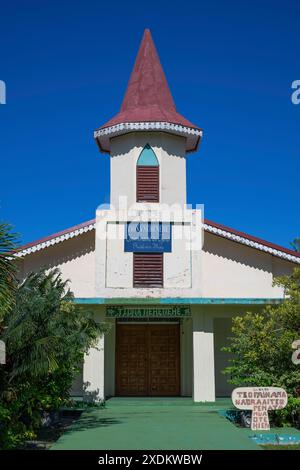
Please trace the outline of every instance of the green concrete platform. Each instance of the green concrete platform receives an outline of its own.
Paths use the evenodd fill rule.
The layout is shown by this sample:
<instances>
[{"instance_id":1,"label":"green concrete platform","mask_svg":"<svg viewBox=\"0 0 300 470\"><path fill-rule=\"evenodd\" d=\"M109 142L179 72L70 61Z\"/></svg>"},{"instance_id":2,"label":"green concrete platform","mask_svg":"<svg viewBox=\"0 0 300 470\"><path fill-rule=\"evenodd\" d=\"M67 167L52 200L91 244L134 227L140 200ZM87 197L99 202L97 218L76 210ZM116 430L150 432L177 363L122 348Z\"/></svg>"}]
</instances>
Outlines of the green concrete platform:
<instances>
[{"instance_id":1,"label":"green concrete platform","mask_svg":"<svg viewBox=\"0 0 300 470\"><path fill-rule=\"evenodd\" d=\"M231 403L229 399L218 400L214 403L195 404L190 398L111 398L103 409L93 409L83 412L81 418L69 428L51 448L55 450L77 449L100 450L133 450L137 449L178 450L238 449L259 450L258 446L249 439L250 432L238 428L232 424L225 418L219 415L218 411L230 407Z\"/></svg>"}]
</instances>

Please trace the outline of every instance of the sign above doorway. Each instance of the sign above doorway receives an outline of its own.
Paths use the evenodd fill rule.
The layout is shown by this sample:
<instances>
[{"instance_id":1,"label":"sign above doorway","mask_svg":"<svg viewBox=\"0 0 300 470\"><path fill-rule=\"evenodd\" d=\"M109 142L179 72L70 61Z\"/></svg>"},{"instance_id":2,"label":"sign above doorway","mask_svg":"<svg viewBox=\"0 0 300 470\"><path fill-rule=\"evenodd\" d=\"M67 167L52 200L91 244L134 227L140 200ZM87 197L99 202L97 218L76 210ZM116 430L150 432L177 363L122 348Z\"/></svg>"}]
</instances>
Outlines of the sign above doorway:
<instances>
[{"instance_id":1,"label":"sign above doorway","mask_svg":"<svg viewBox=\"0 0 300 470\"><path fill-rule=\"evenodd\" d=\"M106 309L106 317L123 318L175 318L190 317L191 313L190 306L126 306L108 306Z\"/></svg>"}]
</instances>

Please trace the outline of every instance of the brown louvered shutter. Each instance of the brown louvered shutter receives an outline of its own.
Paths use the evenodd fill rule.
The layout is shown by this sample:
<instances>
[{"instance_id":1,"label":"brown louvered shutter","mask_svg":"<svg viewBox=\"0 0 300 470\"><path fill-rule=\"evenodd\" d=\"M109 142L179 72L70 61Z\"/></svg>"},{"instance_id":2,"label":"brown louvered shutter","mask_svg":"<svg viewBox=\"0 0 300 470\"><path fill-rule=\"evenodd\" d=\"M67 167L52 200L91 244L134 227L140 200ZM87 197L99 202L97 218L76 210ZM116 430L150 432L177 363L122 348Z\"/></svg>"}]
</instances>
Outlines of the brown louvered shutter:
<instances>
[{"instance_id":1,"label":"brown louvered shutter","mask_svg":"<svg viewBox=\"0 0 300 470\"><path fill-rule=\"evenodd\" d=\"M159 202L159 166L137 166L136 181L136 194L137 202Z\"/></svg>"},{"instance_id":2,"label":"brown louvered shutter","mask_svg":"<svg viewBox=\"0 0 300 470\"><path fill-rule=\"evenodd\" d=\"M133 264L133 287L163 287L163 253L134 253Z\"/></svg>"}]
</instances>

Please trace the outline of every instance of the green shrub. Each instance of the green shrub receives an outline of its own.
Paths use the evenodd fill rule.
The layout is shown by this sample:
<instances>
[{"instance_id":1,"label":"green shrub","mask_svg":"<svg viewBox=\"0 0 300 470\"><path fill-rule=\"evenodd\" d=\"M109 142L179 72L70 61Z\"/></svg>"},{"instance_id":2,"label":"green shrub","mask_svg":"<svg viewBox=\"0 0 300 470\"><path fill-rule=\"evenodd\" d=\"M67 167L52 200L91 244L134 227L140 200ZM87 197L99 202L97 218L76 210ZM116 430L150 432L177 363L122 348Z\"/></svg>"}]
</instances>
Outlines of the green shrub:
<instances>
[{"instance_id":1,"label":"green shrub","mask_svg":"<svg viewBox=\"0 0 300 470\"><path fill-rule=\"evenodd\" d=\"M230 353L229 365L223 372L230 375L229 382L237 386L276 386L285 388L290 395L297 396L297 390L300 385L300 367L295 365L291 360L292 352L292 342L299 338L300 314L300 269L296 268L292 275L277 279L276 284L282 286L285 292L285 301L279 305L265 307L261 313L249 312L244 315L233 318L232 325L232 335L229 339L229 345L222 349Z\"/></svg>"},{"instance_id":2,"label":"green shrub","mask_svg":"<svg viewBox=\"0 0 300 470\"><path fill-rule=\"evenodd\" d=\"M300 428L300 397L289 397L287 407L283 409L273 411L269 413L272 425L279 427L288 426L292 426Z\"/></svg>"},{"instance_id":3,"label":"green shrub","mask_svg":"<svg viewBox=\"0 0 300 470\"><path fill-rule=\"evenodd\" d=\"M89 313L75 306L72 300L72 294L67 289L67 283L62 280L59 270L53 270L48 273L44 271L29 275L27 279L19 286L14 307L5 320L6 328L0 337L5 340L7 349L7 365L0 368L0 448L13 448L19 446L24 440L34 438L41 424L42 418L44 412L50 413L69 403L69 391L74 378L79 371L78 366L82 363L85 352L94 344L98 337L106 331L106 325L97 323Z\"/></svg>"}]
</instances>

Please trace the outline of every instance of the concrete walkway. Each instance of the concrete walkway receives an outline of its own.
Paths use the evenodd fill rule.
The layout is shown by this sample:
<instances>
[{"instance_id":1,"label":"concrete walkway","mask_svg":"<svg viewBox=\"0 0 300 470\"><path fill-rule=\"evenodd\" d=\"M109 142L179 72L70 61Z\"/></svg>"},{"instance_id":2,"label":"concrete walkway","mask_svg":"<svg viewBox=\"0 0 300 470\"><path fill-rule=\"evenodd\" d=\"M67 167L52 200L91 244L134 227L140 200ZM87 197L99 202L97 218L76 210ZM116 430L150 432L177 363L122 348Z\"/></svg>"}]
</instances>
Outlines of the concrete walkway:
<instances>
[{"instance_id":1,"label":"concrete walkway","mask_svg":"<svg viewBox=\"0 0 300 470\"><path fill-rule=\"evenodd\" d=\"M219 400L215 403L208 404L194 404L190 398L113 398L107 401L105 408L84 411L80 419L50 448L57 450L75 449L102 450L132 450L137 449L154 450L179 450L240 449L259 450L258 446L249 439L250 432L239 429L219 414L219 410L223 410L230 407L230 400Z\"/></svg>"}]
</instances>

